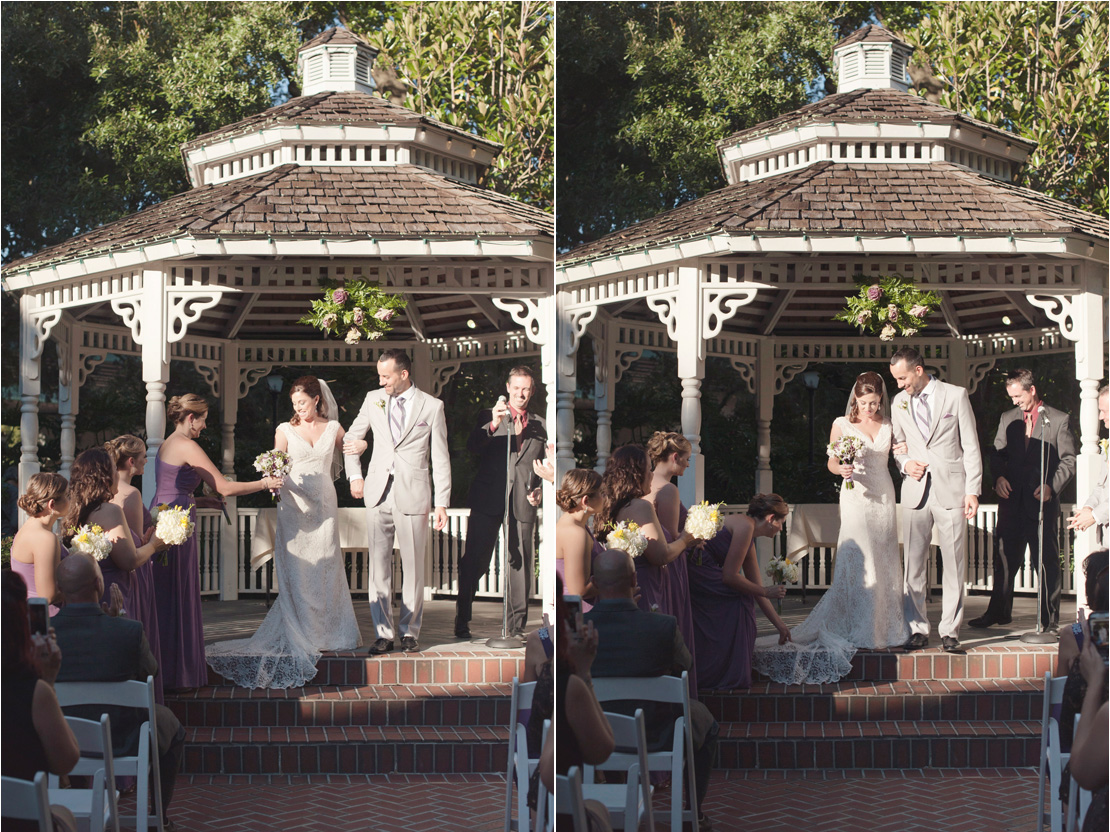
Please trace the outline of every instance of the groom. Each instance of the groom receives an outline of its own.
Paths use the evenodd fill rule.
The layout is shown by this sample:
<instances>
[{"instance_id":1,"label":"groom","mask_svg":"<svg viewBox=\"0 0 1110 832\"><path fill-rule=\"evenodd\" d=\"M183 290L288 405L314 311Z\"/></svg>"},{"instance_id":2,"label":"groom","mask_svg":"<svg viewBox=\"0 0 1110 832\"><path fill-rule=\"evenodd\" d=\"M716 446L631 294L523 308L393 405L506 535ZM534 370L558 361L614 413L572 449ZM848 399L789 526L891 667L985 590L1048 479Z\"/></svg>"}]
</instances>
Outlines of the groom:
<instances>
[{"instance_id":1,"label":"groom","mask_svg":"<svg viewBox=\"0 0 1110 832\"><path fill-rule=\"evenodd\" d=\"M343 451L352 497L365 500L369 541L369 599L377 637L369 651L372 655L388 653L394 650L392 556L395 541L401 553L403 580L400 626L404 652L417 652L423 605L425 552L434 483L435 529L440 531L446 524L451 485L451 473L443 402L417 389L411 381L411 360L401 350L387 350L377 362L380 389L367 394L361 410L345 436ZM364 483L359 456L368 448L364 438L368 429L373 431L373 452ZM429 483L429 450L434 473Z\"/></svg>"},{"instance_id":2,"label":"groom","mask_svg":"<svg viewBox=\"0 0 1110 832\"><path fill-rule=\"evenodd\" d=\"M927 566L931 535L936 530L944 563L942 616L938 628L945 652L964 653L958 638L963 612L963 591L966 568L966 520L976 515L982 478L982 464L975 421L966 389L941 382L925 372L921 354L911 347L903 347L891 357L890 372L901 391L894 399L891 410L895 443L907 443L907 453L895 456L904 476L901 495L905 557L904 608L911 635L904 647L909 651L927 647L930 626L926 612Z\"/></svg>"}]
</instances>

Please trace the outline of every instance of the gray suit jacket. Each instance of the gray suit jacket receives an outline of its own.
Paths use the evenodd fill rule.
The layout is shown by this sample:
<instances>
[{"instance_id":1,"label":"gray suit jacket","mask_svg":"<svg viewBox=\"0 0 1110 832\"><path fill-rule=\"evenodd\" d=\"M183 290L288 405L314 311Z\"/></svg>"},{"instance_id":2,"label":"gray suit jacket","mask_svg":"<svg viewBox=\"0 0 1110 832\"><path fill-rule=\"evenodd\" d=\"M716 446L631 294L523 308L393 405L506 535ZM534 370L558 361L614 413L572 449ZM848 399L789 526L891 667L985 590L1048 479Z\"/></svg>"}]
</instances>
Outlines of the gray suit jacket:
<instances>
[{"instance_id":1,"label":"gray suit jacket","mask_svg":"<svg viewBox=\"0 0 1110 832\"><path fill-rule=\"evenodd\" d=\"M392 468L394 478L393 487L397 508L406 515L426 514L435 506L450 506L451 470L443 402L413 387L411 399L407 402L406 427L398 444L394 446L386 412L389 396L381 389L368 393L358 415L346 434L346 439L355 440L363 439L369 429L373 436L372 456L365 476L364 497L366 505L372 507L380 502L387 485ZM363 478L359 456L344 455L344 465L349 480ZM429 476L429 460L433 471ZM434 482L434 504L432 487Z\"/></svg>"},{"instance_id":2,"label":"gray suit jacket","mask_svg":"<svg viewBox=\"0 0 1110 832\"><path fill-rule=\"evenodd\" d=\"M906 441L909 453L895 457L901 469L909 459L928 463L927 471L920 481L906 476L902 483L901 499L904 507L921 507L926 495L926 487L931 484L931 493L941 507L948 509L961 508L966 495L980 495L982 483L982 461L975 420L967 390L939 381L929 403L931 429L928 437L924 437L910 409L913 403L904 390L894 397L891 416L895 443Z\"/></svg>"},{"instance_id":3,"label":"gray suit jacket","mask_svg":"<svg viewBox=\"0 0 1110 832\"><path fill-rule=\"evenodd\" d=\"M1025 426L1021 408L1012 408L1001 416L991 455L991 473L994 479L1005 476L1012 489L1010 498L1000 499L1000 522L1004 519L1009 522L1020 517L1036 518L1040 506L1033 495L1040 482L1041 445L1042 429L1045 448L1045 479L1052 488L1052 499L1045 504L1046 517L1055 517L1059 510L1059 494L1073 478L1076 467L1076 443L1069 426L1069 414L1047 406L1041 417L1047 417L1047 422L1038 422L1027 448L1025 440Z\"/></svg>"},{"instance_id":4,"label":"gray suit jacket","mask_svg":"<svg viewBox=\"0 0 1110 832\"><path fill-rule=\"evenodd\" d=\"M1108 475L1108 464L1107 457L1103 456L1101 464L1101 475L1098 483L1090 495L1083 501L1082 505L1090 508L1097 525L1106 526L1110 520L1110 512L1107 501Z\"/></svg>"}]
</instances>

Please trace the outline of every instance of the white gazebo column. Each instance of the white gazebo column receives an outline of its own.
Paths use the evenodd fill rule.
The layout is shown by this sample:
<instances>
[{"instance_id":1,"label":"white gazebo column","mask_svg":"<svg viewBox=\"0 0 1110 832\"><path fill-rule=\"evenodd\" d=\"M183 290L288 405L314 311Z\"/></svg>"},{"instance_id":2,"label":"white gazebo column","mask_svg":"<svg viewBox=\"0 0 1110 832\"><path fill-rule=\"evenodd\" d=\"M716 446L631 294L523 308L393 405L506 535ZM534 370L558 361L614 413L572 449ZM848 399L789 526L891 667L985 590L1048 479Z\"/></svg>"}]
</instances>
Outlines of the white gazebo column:
<instances>
[{"instance_id":1,"label":"white gazebo column","mask_svg":"<svg viewBox=\"0 0 1110 832\"><path fill-rule=\"evenodd\" d=\"M615 399L615 386L619 378L618 356L614 346L615 334L612 319L606 315L595 320L589 328L594 356L594 405L596 416L596 458L595 471L600 474L604 474L608 459L612 451L612 416Z\"/></svg>"},{"instance_id":2,"label":"white gazebo column","mask_svg":"<svg viewBox=\"0 0 1110 832\"><path fill-rule=\"evenodd\" d=\"M228 479L235 479L235 427L237 422L238 402L243 393L239 381L239 371L238 348L236 342L228 341L223 344L218 386L222 400L221 417L222 450L221 471ZM237 497L228 495L225 499L227 515L231 520L231 526L223 525L219 536L220 578L220 600L237 600L239 573L242 568L239 559L239 522L237 510ZM329 418L336 418L336 414L329 414Z\"/></svg>"},{"instance_id":3,"label":"white gazebo column","mask_svg":"<svg viewBox=\"0 0 1110 832\"><path fill-rule=\"evenodd\" d=\"M60 473L68 479L71 471L76 451L75 425L79 409L79 386L80 380L79 357L77 346L77 324L68 314L56 339L59 369L59 398L58 405L60 420Z\"/></svg>"},{"instance_id":4,"label":"white gazebo column","mask_svg":"<svg viewBox=\"0 0 1110 832\"><path fill-rule=\"evenodd\" d=\"M41 355L43 336L39 333L38 322L33 313L37 300L28 292L20 297L21 344L20 348L21 452L18 470L20 495L25 492L30 478L41 470L37 454L38 450L39 421L38 417L41 388ZM26 519L20 510L20 524Z\"/></svg>"},{"instance_id":5,"label":"white gazebo column","mask_svg":"<svg viewBox=\"0 0 1110 832\"><path fill-rule=\"evenodd\" d=\"M771 426L775 393L776 370L773 352L773 342L769 339L760 341L757 362L756 387L757 435L757 460L755 476L755 493L771 493L773 489L773 477L770 463L771 441Z\"/></svg>"},{"instance_id":6,"label":"white gazebo column","mask_svg":"<svg viewBox=\"0 0 1110 832\"><path fill-rule=\"evenodd\" d=\"M576 358L580 337L576 330L574 314L566 309L569 294L557 291L554 302L556 317L554 322L557 331L555 365L555 390L554 431L556 446L556 483L561 482L562 477L576 466L573 450L574 416L574 405L577 382L576 373ZM552 400L549 398L549 413Z\"/></svg>"},{"instance_id":7,"label":"white gazebo column","mask_svg":"<svg viewBox=\"0 0 1110 832\"><path fill-rule=\"evenodd\" d=\"M681 500L688 506L701 501L704 493L704 463L701 451L701 383L704 376L705 345L702 335L702 303L699 268L695 266L679 266L677 297L673 299L670 314L667 318L660 314L677 346L677 371L682 384L680 417L682 433L692 445L689 466L678 482Z\"/></svg>"}]
</instances>

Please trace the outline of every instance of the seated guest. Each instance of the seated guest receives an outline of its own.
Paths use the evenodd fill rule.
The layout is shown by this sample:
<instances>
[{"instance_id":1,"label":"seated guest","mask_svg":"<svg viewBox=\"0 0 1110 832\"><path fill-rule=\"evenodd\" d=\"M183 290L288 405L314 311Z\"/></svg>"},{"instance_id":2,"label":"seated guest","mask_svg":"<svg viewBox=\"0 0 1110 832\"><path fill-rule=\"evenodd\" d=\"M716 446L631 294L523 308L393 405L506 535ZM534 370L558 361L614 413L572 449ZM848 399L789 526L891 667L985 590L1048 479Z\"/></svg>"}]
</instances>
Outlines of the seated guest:
<instances>
[{"instance_id":1,"label":"seated guest","mask_svg":"<svg viewBox=\"0 0 1110 832\"><path fill-rule=\"evenodd\" d=\"M58 682L87 681L109 682L131 680L144 681L159 671L140 622L107 614L99 603L104 591L104 579L98 563L90 556L74 554L64 560L58 570L58 584L65 601L65 607L51 620L65 657L58 674ZM172 831L173 825L166 817L173 796L175 780L183 754L185 731L175 715L166 706L155 704L155 713L163 813L167 829ZM129 756L137 753L140 727L146 715L134 709L109 707L103 710L110 715L115 755ZM99 713L90 713L96 706L78 706L68 710L76 716L99 719Z\"/></svg>"},{"instance_id":2,"label":"seated guest","mask_svg":"<svg viewBox=\"0 0 1110 832\"><path fill-rule=\"evenodd\" d=\"M651 677L690 671L692 660L673 616L639 610L633 598L636 588L637 571L629 555L623 551L608 549L594 561L594 581L599 597L592 611L584 616L586 624L597 628L599 642L595 672L596 676ZM719 726L703 703L690 699L691 734L700 832L711 829L712 825L702 810L708 787L717 744ZM653 751L671 748L675 713L644 703L605 703L611 712L634 713L637 707L644 707L649 749Z\"/></svg>"},{"instance_id":3,"label":"seated guest","mask_svg":"<svg viewBox=\"0 0 1110 832\"><path fill-rule=\"evenodd\" d=\"M32 636L29 623L26 586L21 576L9 570L3 570L0 580L3 645L2 669L4 684L2 703L2 775L32 781L39 771L60 775L68 774L78 762L80 753L78 744L60 709L53 687L62 656L52 633ZM68 832L76 829L76 822L69 810L62 807L52 807L55 832ZM31 821L4 820L4 830L38 830L38 825Z\"/></svg>"},{"instance_id":4,"label":"seated guest","mask_svg":"<svg viewBox=\"0 0 1110 832\"><path fill-rule=\"evenodd\" d=\"M69 506L67 495L68 482L62 475L51 473L39 473L31 477L25 494L18 498L18 507L28 515L28 520L15 535L11 548L11 570L24 577L28 597L46 598L51 604L49 611L53 616L59 609L53 604L61 600L55 586L55 571L62 558L69 554L53 530L54 523L66 514Z\"/></svg>"},{"instance_id":5,"label":"seated guest","mask_svg":"<svg viewBox=\"0 0 1110 832\"><path fill-rule=\"evenodd\" d=\"M601 476L592 470L575 469L566 473L556 496L556 503L563 513L556 525L556 572L563 582L565 594L581 596L583 612L588 611L592 607L588 599L594 598L595 591L591 583L592 559L605 548L595 538L588 526L589 519L596 514L602 506L601 487Z\"/></svg>"},{"instance_id":6,"label":"seated guest","mask_svg":"<svg viewBox=\"0 0 1110 832\"><path fill-rule=\"evenodd\" d=\"M1083 832L1102 832L1110 826L1108 815L1108 783L1110 779L1110 765L1107 742L1108 724L1106 690L1106 658L1094 645L1088 633L1080 657L1081 671L1087 683L1087 692L1082 704L1080 720L1076 727L1069 764L1070 772L1080 786L1092 792L1092 799L1083 822Z\"/></svg>"}]
</instances>

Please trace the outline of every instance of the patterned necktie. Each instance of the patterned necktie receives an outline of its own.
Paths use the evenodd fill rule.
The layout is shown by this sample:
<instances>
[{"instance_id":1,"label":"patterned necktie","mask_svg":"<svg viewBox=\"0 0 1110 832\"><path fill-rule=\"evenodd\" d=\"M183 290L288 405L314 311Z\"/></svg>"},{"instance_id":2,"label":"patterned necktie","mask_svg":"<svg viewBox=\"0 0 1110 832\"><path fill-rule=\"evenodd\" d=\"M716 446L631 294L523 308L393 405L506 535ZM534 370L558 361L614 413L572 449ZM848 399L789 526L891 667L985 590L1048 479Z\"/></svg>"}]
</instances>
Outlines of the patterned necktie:
<instances>
[{"instance_id":1,"label":"patterned necktie","mask_svg":"<svg viewBox=\"0 0 1110 832\"><path fill-rule=\"evenodd\" d=\"M928 438L930 430L930 414L927 400L928 396L924 393L919 393L917 399L917 414L919 426L924 437Z\"/></svg>"},{"instance_id":2,"label":"patterned necktie","mask_svg":"<svg viewBox=\"0 0 1110 832\"><path fill-rule=\"evenodd\" d=\"M401 396L394 399L394 406L391 413L390 422L392 436L395 447L400 440L404 427L405 416L404 411L404 400Z\"/></svg>"}]
</instances>

